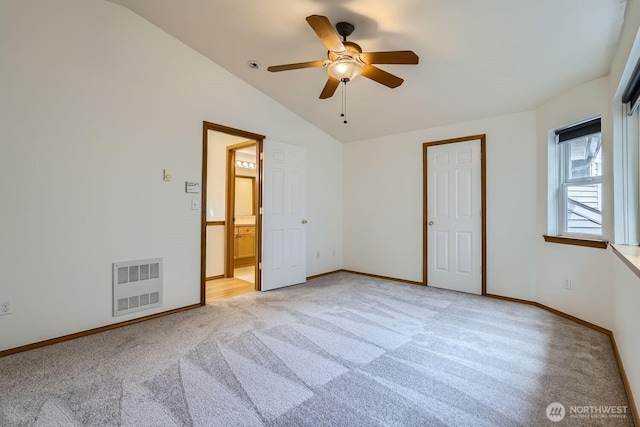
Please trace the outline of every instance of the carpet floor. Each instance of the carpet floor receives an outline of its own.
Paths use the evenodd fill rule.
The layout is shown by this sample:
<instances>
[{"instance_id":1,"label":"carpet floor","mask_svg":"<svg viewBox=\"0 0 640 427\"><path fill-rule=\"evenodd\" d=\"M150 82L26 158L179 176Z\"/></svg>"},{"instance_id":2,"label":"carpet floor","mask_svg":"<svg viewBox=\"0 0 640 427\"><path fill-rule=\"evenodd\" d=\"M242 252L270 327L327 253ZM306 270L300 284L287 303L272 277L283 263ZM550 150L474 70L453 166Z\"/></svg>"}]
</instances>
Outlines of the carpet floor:
<instances>
[{"instance_id":1,"label":"carpet floor","mask_svg":"<svg viewBox=\"0 0 640 427\"><path fill-rule=\"evenodd\" d=\"M0 358L0 426L459 426L633 426L630 413L622 413L628 402L608 336L535 307L504 301L339 272L310 281L306 284L263 293L253 293L138 324L10 356Z\"/></svg>"}]
</instances>

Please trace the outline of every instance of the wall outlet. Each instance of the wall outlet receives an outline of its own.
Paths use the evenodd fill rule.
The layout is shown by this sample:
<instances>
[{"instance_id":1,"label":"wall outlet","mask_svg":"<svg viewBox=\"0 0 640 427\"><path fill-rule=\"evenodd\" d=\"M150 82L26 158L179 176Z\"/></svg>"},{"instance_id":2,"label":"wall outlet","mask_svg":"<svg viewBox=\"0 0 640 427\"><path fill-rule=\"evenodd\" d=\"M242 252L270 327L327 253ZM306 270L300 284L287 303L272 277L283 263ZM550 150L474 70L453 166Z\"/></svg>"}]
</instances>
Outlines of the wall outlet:
<instances>
[{"instance_id":1,"label":"wall outlet","mask_svg":"<svg viewBox=\"0 0 640 427\"><path fill-rule=\"evenodd\" d=\"M316 259L320 259L320 251L317 251L316 254Z\"/></svg>"},{"instance_id":2,"label":"wall outlet","mask_svg":"<svg viewBox=\"0 0 640 427\"><path fill-rule=\"evenodd\" d=\"M572 279L566 278L564 280L564 289L569 290L571 290L572 287L571 280Z\"/></svg>"},{"instance_id":3,"label":"wall outlet","mask_svg":"<svg viewBox=\"0 0 640 427\"><path fill-rule=\"evenodd\" d=\"M1 299L0 302L0 316L5 315L12 314L12 303L10 299Z\"/></svg>"}]
</instances>

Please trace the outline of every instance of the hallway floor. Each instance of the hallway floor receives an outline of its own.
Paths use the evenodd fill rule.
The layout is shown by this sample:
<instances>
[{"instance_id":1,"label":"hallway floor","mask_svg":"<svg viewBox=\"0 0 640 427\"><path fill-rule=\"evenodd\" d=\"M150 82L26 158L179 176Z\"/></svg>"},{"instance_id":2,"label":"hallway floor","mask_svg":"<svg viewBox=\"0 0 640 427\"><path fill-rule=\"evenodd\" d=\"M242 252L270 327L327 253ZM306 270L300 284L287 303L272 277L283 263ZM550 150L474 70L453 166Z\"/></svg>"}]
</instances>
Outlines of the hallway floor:
<instances>
[{"instance_id":1,"label":"hallway floor","mask_svg":"<svg viewBox=\"0 0 640 427\"><path fill-rule=\"evenodd\" d=\"M255 292L255 266L235 268L233 278L225 278L210 280L206 281L206 304L253 292Z\"/></svg>"}]
</instances>

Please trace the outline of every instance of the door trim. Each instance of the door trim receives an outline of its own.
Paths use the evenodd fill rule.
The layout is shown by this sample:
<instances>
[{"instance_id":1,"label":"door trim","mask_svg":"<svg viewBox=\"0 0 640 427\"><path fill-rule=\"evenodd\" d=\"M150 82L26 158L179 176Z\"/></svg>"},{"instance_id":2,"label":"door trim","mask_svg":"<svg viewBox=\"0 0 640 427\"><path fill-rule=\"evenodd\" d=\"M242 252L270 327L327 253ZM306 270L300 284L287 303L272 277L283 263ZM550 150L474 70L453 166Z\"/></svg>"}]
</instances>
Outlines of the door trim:
<instances>
[{"instance_id":1,"label":"door trim","mask_svg":"<svg viewBox=\"0 0 640 427\"><path fill-rule=\"evenodd\" d=\"M257 149L257 155L260 159L263 148L263 143L265 136L209 122L203 120L203 139L202 162L201 195L201 226L200 251L201 255L200 272L200 305L206 305L206 229L207 223L206 218L207 204L206 206L207 192L207 172L208 150L208 131L211 130L245 138L255 141ZM256 289L259 290L261 278L259 273L258 266L262 256L261 243L257 244L256 259ZM258 206L262 206L262 189L261 162L257 162L258 189ZM256 239L261 242L262 217L257 214L256 223Z\"/></svg>"},{"instance_id":2,"label":"door trim","mask_svg":"<svg viewBox=\"0 0 640 427\"><path fill-rule=\"evenodd\" d=\"M429 142L423 143L423 243L423 285L428 286L428 244L427 240L428 226L427 208L428 206L428 187L427 183L428 177L427 148L432 146L479 140L480 142L481 168L481 260L482 264L481 273L481 295L487 295L486 282L487 274L486 225L486 134L480 134L463 137Z\"/></svg>"}]
</instances>

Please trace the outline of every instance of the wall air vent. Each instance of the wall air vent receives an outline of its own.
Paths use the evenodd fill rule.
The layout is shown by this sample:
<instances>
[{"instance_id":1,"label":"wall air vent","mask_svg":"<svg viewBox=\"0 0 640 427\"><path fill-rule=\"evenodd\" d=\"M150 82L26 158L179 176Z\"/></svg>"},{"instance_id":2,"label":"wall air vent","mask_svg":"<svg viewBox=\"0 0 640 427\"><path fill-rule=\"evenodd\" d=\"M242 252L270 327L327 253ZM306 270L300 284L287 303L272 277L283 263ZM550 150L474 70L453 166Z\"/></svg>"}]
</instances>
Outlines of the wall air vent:
<instances>
[{"instance_id":1,"label":"wall air vent","mask_svg":"<svg viewBox=\"0 0 640 427\"><path fill-rule=\"evenodd\" d=\"M118 316L152 308L157 307L162 305L162 283L163 279L162 268L162 258L156 258L152 259L113 263L113 316Z\"/></svg>"}]
</instances>

